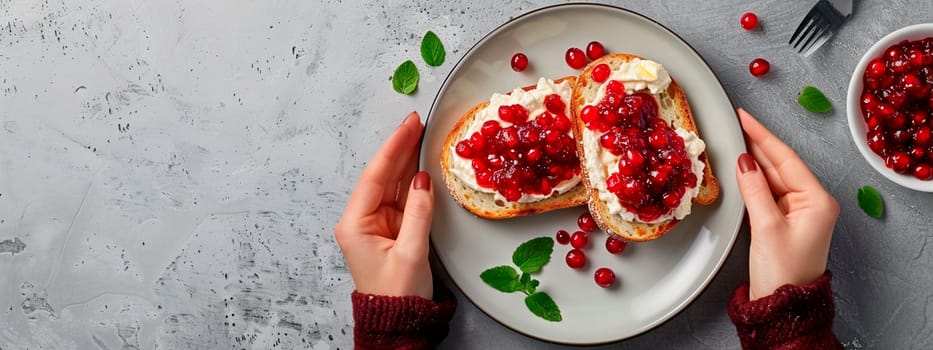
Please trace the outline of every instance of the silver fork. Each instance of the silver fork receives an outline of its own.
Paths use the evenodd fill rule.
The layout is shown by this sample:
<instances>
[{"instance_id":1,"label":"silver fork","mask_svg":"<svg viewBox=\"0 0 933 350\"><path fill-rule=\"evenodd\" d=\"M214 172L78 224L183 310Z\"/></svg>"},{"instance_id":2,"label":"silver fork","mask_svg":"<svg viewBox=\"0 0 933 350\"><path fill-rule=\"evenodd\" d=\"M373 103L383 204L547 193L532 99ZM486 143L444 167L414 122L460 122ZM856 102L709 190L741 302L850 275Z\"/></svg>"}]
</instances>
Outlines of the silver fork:
<instances>
[{"instance_id":1,"label":"silver fork","mask_svg":"<svg viewBox=\"0 0 933 350\"><path fill-rule=\"evenodd\" d=\"M853 0L819 0L808 13L793 34L788 43L791 45L806 57L811 54L825 43L838 29L848 17L852 14L853 4Z\"/></svg>"}]
</instances>

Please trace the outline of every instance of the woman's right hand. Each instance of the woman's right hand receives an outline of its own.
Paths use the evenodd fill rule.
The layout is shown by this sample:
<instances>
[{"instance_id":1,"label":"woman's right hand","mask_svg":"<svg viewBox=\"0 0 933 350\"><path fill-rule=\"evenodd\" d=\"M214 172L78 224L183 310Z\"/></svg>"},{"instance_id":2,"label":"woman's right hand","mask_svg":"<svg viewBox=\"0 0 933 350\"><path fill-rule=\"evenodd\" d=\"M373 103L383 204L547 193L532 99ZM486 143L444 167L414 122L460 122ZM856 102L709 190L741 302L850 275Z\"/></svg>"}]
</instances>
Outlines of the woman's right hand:
<instances>
[{"instance_id":1,"label":"woman's right hand","mask_svg":"<svg viewBox=\"0 0 933 350\"><path fill-rule=\"evenodd\" d=\"M738 114L745 133L750 154L741 154L738 159L736 173L741 194L745 201L751 228L751 240L749 256L749 300L754 300L771 294L784 284L801 285L812 283L825 272L832 232L840 210L837 202L822 186L819 181L797 154L743 109L739 109Z\"/></svg>"}]
</instances>

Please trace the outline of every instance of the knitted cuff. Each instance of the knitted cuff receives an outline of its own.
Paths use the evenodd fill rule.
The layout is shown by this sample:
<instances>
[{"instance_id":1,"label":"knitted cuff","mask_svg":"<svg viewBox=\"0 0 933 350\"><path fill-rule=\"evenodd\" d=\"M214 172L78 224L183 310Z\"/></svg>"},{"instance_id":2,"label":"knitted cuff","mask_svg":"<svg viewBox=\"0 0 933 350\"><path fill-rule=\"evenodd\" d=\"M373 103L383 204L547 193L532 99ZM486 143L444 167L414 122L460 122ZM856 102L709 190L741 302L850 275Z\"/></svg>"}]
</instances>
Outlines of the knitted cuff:
<instances>
[{"instance_id":1,"label":"knitted cuff","mask_svg":"<svg viewBox=\"0 0 933 350\"><path fill-rule=\"evenodd\" d=\"M797 286L788 284L780 287L773 294L753 301L749 301L749 286L746 282L736 289L729 303L728 313L737 330L738 335L744 349L843 349L832 333L832 322L835 311L830 283L832 274L828 270L812 284Z\"/></svg>"},{"instance_id":2,"label":"knitted cuff","mask_svg":"<svg viewBox=\"0 0 933 350\"><path fill-rule=\"evenodd\" d=\"M399 348L412 349L431 348L445 338L448 332L448 324L456 308L455 298L445 289L435 291L437 301L415 296L384 296L361 293L354 291L351 296L355 323L354 337L357 348Z\"/></svg>"}]
</instances>

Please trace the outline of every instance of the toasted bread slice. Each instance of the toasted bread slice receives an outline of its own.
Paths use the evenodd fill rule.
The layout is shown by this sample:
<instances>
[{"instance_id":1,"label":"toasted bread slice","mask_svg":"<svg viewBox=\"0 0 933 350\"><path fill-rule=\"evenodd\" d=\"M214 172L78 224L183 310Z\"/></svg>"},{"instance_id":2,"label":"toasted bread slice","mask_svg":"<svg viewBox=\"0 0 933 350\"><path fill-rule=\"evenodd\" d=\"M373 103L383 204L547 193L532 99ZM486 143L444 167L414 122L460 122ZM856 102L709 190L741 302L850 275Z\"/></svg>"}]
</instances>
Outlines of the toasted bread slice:
<instances>
[{"instance_id":1,"label":"toasted bread slice","mask_svg":"<svg viewBox=\"0 0 933 350\"><path fill-rule=\"evenodd\" d=\"M583 164L583 181L587 189L589 198L588 204L590 212L599 226L609 233L628 241L648 241L660 237L675 227L679 220L673 219L650 224L637 221L628 221L618 215L610 213L607 203L600 198L600 190L586 169L586 159L593 156L594 150L587 151L584 146L583 132L586 127L580 118L575 118L574 134L577 142L578 154ZM685 95L679 85L673 79L667 89L654 95L657 102L660 117L673 127L678 127L699 134ZM615 70L621 64L641 57L629 54L618 53L604 56L592 62L585 68L577 79L573 90L572 105L575 115L579 116L587 100L595 100L600 84L592 79L592 69L603 62ZM712 172L706 151L698 157L705 165L699 191L693 199L694 204L709 205L717 199L719 192L719 184ZM608 177L608 169L601 168L605 173Z\"/></svg>"},{"instance_id":2,"label":"toasted bread slice","mask_svg":"<svg viewBox=\"0 0 933 350\"><path fill-rule=\"evenodd\" d=\"M567 192L553 195L539 201L525 203L511 202L496 199L494 194L478 191L469 186L451 171L453 160L457 156L453 151L454 146L460 141L469 137L469 129L478 113L489 106L488 100L473 107L461 117L449 133L445 141L441 154L441 164L443 179L451 195L459 205L477 216L489 219L504 219L550 211L565 208L585 205L588 197L583 185L582 181ZM555 80L556 84L567 80L573 86L575 77L569 76ZM521 88L527 91L535 89L537 85L532 85ZM572 108L567 116L573 121ZM569 106L571 101L563 101Z\"/></svg>"}]
</instances>

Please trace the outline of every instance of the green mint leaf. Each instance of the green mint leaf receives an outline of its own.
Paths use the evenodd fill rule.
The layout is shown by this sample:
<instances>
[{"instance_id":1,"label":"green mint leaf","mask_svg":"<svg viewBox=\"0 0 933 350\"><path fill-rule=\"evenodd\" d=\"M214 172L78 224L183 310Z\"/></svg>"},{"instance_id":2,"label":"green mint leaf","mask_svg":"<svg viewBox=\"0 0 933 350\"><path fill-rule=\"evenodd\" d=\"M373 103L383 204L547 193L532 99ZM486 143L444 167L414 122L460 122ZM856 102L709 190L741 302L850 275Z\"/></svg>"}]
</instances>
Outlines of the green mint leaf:
<instances>
[{"instance_id":1,"label":"green mint leaf","mask_svg":"<svg viewBox=\"0 0 933 350\"><path fill-rule=\"evenodd\" d=\"M541 270L542 267L549 262L553 249L554 242L552 238L548 237L538 237L521 244L514 252L512 258L514 264L519 267L522 272L529 273L535 273Z\"/></svg>"},{"instance_id":2,"label":"green mint leaf","mask_svg":"<svg viewBox=\"0 0 933 350\"><path fill-rule=\"evenodd\" d=\"M514 268L506 265L502 265L488 269L481 273L480 277L486 284L501 292L510 293L524 289L519 280L518 274Z\"/></svg>"},{"instance_id":3,"label":"green mint leaf","mask_svg":"<svg viewBox=\"0 0 933 350\"><path fill-rule=\"evenodd\" d=\"M525 297L525 303L528 309L534 314L546 320L554 322L558 322L562 320L559 308L550 296L544 292L538 292Z\"/></svg>"},{"instance_id":4,"label":"green mint leaf","mask_svg":"<svg viewBox=\"0 0 933 350\"><path fill-rule=\"evenodd\" d=\"M832 110L832 106L824 94L818 89L812 86L805 86L799 95L797 100L801 107L811 112L828 112Z\"/></svg>"},{"instance_id":5,"label":"green mint leaf","mask_svg":"<svg viewBox=\"0 0 933 350\"><path fill-rule=\"evenodd\" d=\"M444 47L439 38L434 32L428 31L423 38L421 45L421 54L425 62L430 66L436 67L441 65L445 62L446 53Z\"/></svg>"},{"instance_id":6,"label":"green mint leaf","mask_svg":"<svg viewBox=\"0 0 933 350\"><path fill-rule=\"evenodd\" d=\"M879 218L882 216L884 209L883 201L879 193L871 186L864 186L858 190L857 196L859 207L868 215L875 218Z\"/></svg>"},{"instance_id":7,"label":"green mint leaf","mask_svg":"<svg viewBox=\"0 0 933 350\"><path fill-rule=\"evenodd\" d=\"M411 60L407 60L398 67L395 71L392 78L392 82L394 90L402 94L408 95L415 91L418 85L419 79L419 74L416 66Z\"/></svg>"}]
</instances>

